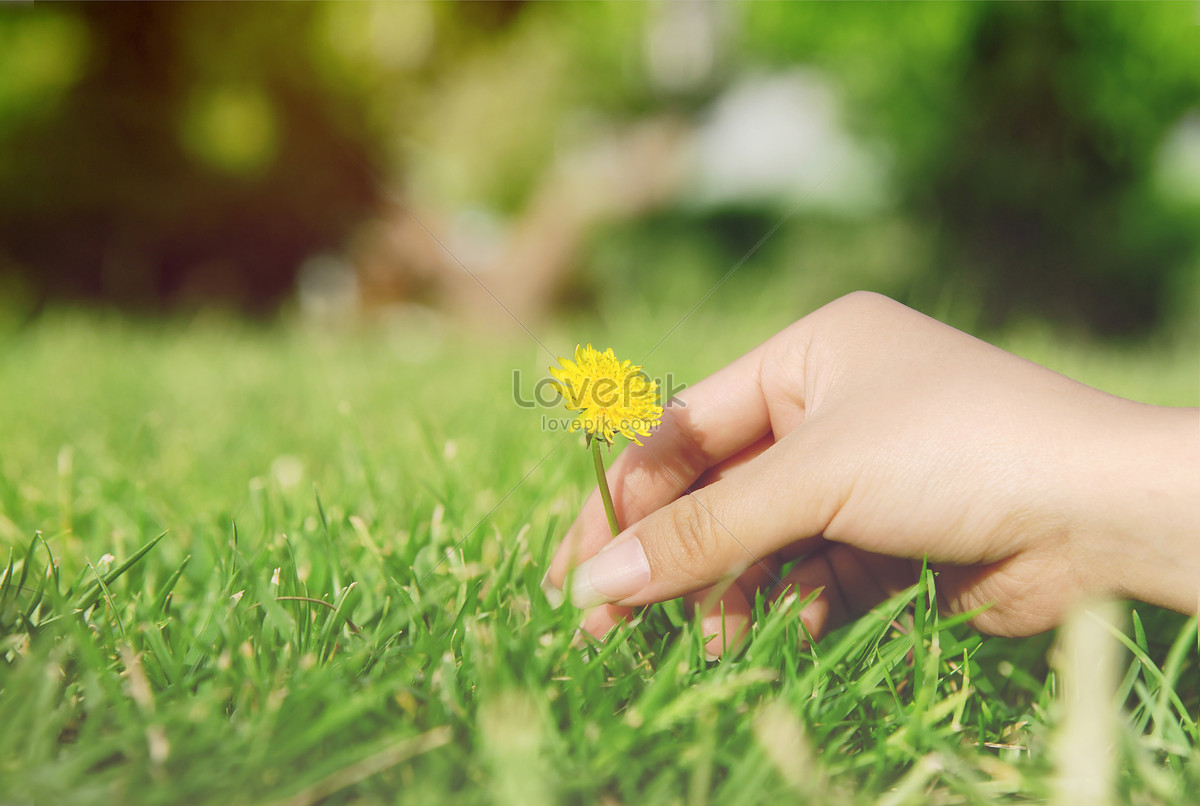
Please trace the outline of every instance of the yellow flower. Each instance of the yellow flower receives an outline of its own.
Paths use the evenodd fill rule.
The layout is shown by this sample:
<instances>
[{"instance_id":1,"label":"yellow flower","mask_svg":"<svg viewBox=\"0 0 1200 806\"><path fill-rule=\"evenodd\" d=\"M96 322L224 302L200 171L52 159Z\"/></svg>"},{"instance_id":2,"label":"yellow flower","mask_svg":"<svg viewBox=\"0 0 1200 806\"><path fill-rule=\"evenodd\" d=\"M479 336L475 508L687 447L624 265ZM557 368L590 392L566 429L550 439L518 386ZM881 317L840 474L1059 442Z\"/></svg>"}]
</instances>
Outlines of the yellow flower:
<instances>
[{"instance_id":1,"label":"yellow flower","mask_svg":"<svg viewBox=\"0 0 1200 806\"><path fill-rule=\"evenodd\" d=\"M658 403L657 383L647 378L639 366L632 365L630 361L619 362L611 348L601 353L588 344L586 348L578 345L573 360L558 358L562 368L550 368L557 390L563 397L567 408L580 413L571 424L571 430L585 428L590 438L601 438L610 445L618 433L641 446L638 436L649 436L651 429L659 423L663 409Z\"/></svg>"}]
</instances>

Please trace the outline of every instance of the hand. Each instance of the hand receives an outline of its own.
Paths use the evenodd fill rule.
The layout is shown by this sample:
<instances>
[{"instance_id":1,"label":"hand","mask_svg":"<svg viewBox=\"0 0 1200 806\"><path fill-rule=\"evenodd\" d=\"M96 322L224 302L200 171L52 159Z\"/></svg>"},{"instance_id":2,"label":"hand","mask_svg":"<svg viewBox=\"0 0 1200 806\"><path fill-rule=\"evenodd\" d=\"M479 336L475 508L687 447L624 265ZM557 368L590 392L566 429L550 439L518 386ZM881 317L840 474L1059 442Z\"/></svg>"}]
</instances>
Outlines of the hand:
<instances>
[{"instance_id":1,"label":"hand","mask_svg":"<svg viewBox=\"0 0 1200 806\"><path fill-rule=\"evenodd\" d=\"M1053 627L1076 600L1090 594L1120 595L1192 612L1200 594L1200 420L1196 410L1155 408L1108 395L1040 367L877 295L857 293L828 304L687 391L665 408L662 425L643 446L626 449L607 473L622 533L611 539L598 493L593 492L553 559L546 582L561 590L571 567L571 599L589 611L584 628L600 637L635 607L684 595L705 609L701 625L713 657L745 631L757 588L819 594L800 617L814 637L913 583L925 556L938 574L939 605L950 613L991 606L973 620L978 628L998 635L1028 635ZM784 562L799 561L781 578Z\"/></svg>"}]
</instances>

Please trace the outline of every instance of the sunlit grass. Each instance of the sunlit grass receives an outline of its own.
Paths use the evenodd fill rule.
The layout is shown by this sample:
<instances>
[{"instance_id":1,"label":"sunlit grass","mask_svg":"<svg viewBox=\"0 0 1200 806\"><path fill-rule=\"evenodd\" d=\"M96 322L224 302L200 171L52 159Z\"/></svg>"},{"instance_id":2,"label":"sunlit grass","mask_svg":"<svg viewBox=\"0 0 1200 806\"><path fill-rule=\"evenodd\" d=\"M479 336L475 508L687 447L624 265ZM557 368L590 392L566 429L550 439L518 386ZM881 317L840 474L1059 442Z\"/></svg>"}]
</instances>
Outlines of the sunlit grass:
<instances>
[{"instance_id":1,"label":"sunlit grass","mask_svg":"<svg viewBox=\"0 0 1200 806\"><path fill-rule=\"evenodd\" d=\"M537 588L551 551L589 486L589 466L578 436L540 430L542 411L518 408L511 400L514 367L539 379L553 358L526 338L484 343L393 324L323 332L292 324L259 327L220 319L143 324L74 313L54 313L0 338L0 803L740 803L745 802L944 803L1043 800L1055 794L1060 680L1051 663L1054 635L1019 641L986 638L930 609L935 576L808 649L791 606L763 615L745 650L719 664L705 662L701 637L677 604L652 608L605 645L576 636L577 611L552 609ZM1117 802L1184 803L1197 785L1200 702L1195 621L1141 607L1120 626L1113 784ZM537 329L551 353L588 340L644 361L649 371L695 382L803 311L768 303L754 316L704 307L655 349L661 335L691 306L651 321L637 311ZM1139 360L1092 345L1058 346L1051 334L1010 333L1007 345L1090 382L1155 402L1194 405L1194 350L1160 346ZM138 550L165 533L138 562L123 568Z\"/></svg>"}]
</instances>

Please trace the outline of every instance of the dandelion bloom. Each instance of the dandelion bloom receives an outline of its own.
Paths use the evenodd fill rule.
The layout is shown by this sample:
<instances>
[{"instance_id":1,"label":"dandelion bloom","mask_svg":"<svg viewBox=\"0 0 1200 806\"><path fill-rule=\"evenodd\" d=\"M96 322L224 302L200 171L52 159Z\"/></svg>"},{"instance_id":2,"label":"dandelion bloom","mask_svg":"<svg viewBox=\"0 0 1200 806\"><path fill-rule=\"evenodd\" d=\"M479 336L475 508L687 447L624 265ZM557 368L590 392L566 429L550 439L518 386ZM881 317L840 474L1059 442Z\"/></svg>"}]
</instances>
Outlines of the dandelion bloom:
<instances>
[{"instance_id":1,"label":"dandelion bloom","mask_svg":"<svg viewBox=\"0 0 1200 806\"><path fill-rule=\"evenodd\" d=\"M571 425L571 430L586 429L590 439L599 438L611 445L616 434L620 434L641 446L638 436L649 436L651 429L660 421L663 409L658 402L657 383L646 377L640 366L618 360L611 348L601 353L588 344L586 348L578 345L573 360L558 358L562 368L549 368L557 390L563 396L567 409L580 412Z\"/></svg>"}]
</instances>

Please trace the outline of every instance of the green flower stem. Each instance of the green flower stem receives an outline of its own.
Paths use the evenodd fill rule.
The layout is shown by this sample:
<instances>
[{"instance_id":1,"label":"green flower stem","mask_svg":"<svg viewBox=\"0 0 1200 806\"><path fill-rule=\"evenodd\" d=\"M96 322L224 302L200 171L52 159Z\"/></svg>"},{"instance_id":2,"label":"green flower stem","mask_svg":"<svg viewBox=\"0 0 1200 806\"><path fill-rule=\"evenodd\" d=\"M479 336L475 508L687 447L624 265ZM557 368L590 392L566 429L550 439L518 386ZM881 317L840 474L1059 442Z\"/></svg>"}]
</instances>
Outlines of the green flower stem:
<instances>
[{"instance_id":1,"label":"green flower stem","mask_svg":"<svg viewBox=\"0 0 1200 806\"><path fill-rule=\"evenodd\" d=\"M606 478L605 470L600 450L600 444L602 440L594 438L591 441L591 449L598 483L611 531L614 537L619 534L620 530L616 516L609 487Z\"/></svg>"}]
</instances>

